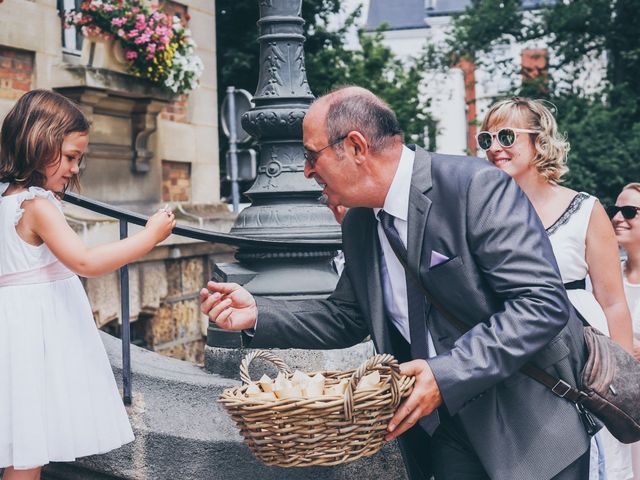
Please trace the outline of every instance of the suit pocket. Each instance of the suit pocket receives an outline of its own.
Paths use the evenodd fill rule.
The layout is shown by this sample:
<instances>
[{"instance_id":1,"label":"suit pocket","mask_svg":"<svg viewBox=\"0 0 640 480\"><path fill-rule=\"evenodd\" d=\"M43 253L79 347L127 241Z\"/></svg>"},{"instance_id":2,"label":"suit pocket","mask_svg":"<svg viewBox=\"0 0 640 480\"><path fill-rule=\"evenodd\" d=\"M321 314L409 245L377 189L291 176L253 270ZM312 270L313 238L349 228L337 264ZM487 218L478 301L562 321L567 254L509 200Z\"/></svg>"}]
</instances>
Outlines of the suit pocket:
<instances>
[{"instance_id":1,"label":"suit pocket","mask_svg":"<svg viewBox=\"0 0 640 480\"><path fill-rule=\"evenodd\" d=\"M422 280L423 284L431 293L435 298L445 305L463 305L465 301L469 299L472 293L465 274L464 263L460 256L456 256L447 261L432 268L422 273Z\"/></svg>"},{"instance_id":2,"label":"suit pocket","mask_svg":"<svg viewBox=\"0 0 640 480\"><path fill-rule=\"evenodd\" d=\"M434 266L429 268L428 273L431 274L454 270L460 267L464 264L460 256L456 256Z\"/></svg>"},{"instance_id":3,"label":"suit pocket","mask_svg":"<svg viewBox=\"0 0 640 480\"><path fill-rule=\"evenodd\" d=\"M564 341L559 337L555 337L550 343L534 356L530 363L531 363L538 367L546 370L553 375L557 375L551 367L566 358L570 352L569 348ZM506 387L511 387L528 377L527 375L517 372L503 382Z\"/></svg>"}]
</instances>

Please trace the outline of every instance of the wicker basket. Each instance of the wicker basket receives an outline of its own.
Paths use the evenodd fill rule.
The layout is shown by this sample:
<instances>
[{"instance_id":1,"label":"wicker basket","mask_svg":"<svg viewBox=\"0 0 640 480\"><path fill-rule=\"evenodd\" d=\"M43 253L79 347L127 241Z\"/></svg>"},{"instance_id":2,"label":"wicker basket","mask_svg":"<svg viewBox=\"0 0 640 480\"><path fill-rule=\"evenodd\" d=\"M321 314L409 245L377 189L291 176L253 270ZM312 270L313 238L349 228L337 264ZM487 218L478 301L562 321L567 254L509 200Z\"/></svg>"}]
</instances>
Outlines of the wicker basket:
<instances>
[{"instance_id":1,"label":"wicker basket","mask_svg":"<svg viewBox=\"0 0 640 480\"><path fill-rule=\"evenodd\" d=\"M320 396L312 398L294 398L266 401L243 396L251 380L248 371L249 366L255 358L263 358L270 361L290 379L291 369L280 359L269 351L257 350L248 354L243 360L240 367L242 386L225 390L219 399L236 422L245 441L257 458L266 464L283 467L326 466L342 464L375 454L383 445L387 426L402 398L410 394L415 378L400 376L397 360L388 354L374 356L362 364L357 370L320 372L326 379L326 385L338 384L342 378L350 378L345 394L340 396ZM362 376L375 370L379 371L382 385L379 389L355 391Z\"/></svg>"}]
</instances>

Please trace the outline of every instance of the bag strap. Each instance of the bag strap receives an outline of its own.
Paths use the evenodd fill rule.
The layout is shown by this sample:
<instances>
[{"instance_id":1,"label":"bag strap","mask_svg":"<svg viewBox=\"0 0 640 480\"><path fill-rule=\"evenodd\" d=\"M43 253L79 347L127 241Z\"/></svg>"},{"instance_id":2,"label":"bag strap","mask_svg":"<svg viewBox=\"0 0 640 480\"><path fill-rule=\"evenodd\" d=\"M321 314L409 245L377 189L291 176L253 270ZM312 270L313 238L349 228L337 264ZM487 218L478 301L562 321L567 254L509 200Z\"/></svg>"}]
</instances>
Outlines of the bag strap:
<instances>
[{"instance_id":1,"label":"bag strap","mask_svg":"<svg viewBox=\"0 0 640 480\"><path fill-rule=\"evenodd\" d=\"M546 387L559 397L564 398L578 405L587 397L587 394L573 387L565 381L554 376L542 369L530 363L526 363L521 367L520 372L528 376ZM429 302L453 325L463 333L466 333L471 327L459 320L452 314L439 302L434 298L418 278L412 269L396 254L405 271L409 272L409 278L421 289Z\"/></svg>"}]
</instances>

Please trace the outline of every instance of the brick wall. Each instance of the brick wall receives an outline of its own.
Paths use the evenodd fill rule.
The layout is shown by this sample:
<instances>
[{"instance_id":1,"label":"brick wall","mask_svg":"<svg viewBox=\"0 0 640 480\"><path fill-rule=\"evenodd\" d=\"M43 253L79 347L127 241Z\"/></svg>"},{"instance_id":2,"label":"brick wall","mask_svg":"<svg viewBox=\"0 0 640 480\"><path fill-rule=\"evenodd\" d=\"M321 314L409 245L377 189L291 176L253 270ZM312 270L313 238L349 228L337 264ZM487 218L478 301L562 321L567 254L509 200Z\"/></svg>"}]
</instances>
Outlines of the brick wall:
<instances>
[{"instance_id":1,"label":"brick wall","mask_svg":"<svg viewBox=\"0 0 640 480\"><path fill-rule=\"evenodd\" d=\"M26 92L31 90L34 64L34 53L0 46L0 98L16 100Z\"/></svg>"},{"instance_id":2,"label":"brick wall","mask_svg":"<svg viewBox=\"0 0 640 480\"><path fill-rule=\"evenodd\" d=\"M160 118L181 123L188 123L187 112L187 95L182 95L163 109L160 114ZM188 27L189 15L186 6L170 0L166 0L161 3L161 6L164 12L173 16L178 16L185 27Z\"/></svg>"},{"instance_id":3,"label":"brick wall","mask_svg":"<svg viewBox=\"0 0 640 480\"><path fill-rule=\"evenodd\" d=\"M548 53L547 49L524 49L521 53L522 82L536 88L542 92L546 92L548 88Z\"/></svg>"},{"instance_id":4,"label":"brick wall","mask_svg":"<svg viewBox=\"0 0 640 480\"><path fill-rule=\"evenodd\" d=\"M183 123L188 123L187 112L187 95L181 95L175 100L171 103L163 108L160 114L160 118L176 122Z\"/></svg>"},{"instance_id":5,"label":"brick wall","mask_svg":"<svg viewBox=\"0 0 640 480\"><path fill-rule=\"evenodd\" d=\"M477 150L476 136L477 130L477 122L476 117L477 113L476 109L475 72L475 64L464 58L458 63L458 67L463 71L464 78L466 113L467 127L467 148L471 155L477 155Z\"/></svg>"},{"instance_id":6,"label":"brick wall","mask_svg":"<svg viewBox=\"0 0 640 480\"><path fill-rule=\"evenodd\" d=\"M162 202L189 202L191 199L191 163L169 161L162 161Z\"/></svg>"}]
</instances>

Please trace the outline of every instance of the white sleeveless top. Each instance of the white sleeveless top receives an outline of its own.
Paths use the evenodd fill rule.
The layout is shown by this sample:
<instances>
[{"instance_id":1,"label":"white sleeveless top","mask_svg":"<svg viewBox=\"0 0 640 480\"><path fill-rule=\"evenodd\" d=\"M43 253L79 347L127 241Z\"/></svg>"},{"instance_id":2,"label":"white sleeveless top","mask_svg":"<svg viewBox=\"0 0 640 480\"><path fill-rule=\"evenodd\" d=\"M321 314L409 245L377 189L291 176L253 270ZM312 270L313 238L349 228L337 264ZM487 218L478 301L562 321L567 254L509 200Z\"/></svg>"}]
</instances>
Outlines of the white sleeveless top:
<instances>
[{"instance_id":1,"label":"white sleeveless top","mask_svg":"<svg viewBox=\"0 0 640 480\"><path fill-rule=\"evenodd\" d=\"M596 198L584 192L580 192L576 195L560 218L551 226L547 230L564 284L585 279L588 279L588 266L586 260L586 236L591 214ZM567 291L570 300L574 306L592 326L609 335L606 317L601 307L590 290L582 289L571 289Z\"/></svg>"},{"instance_id":2,"label":"white sleeveless top","mask_svg":"<svg viewBox=\"0 0 640 480\"><path fill-rule=\"evenodd\" d=\"M636 338L640 339L640 284L630 283L624 275L625 265L626 262L622 262L623 282L625 293L631 315L634 335Z\"/></svg>"}]
</instances>

